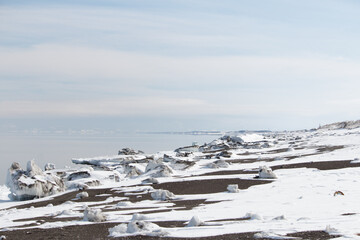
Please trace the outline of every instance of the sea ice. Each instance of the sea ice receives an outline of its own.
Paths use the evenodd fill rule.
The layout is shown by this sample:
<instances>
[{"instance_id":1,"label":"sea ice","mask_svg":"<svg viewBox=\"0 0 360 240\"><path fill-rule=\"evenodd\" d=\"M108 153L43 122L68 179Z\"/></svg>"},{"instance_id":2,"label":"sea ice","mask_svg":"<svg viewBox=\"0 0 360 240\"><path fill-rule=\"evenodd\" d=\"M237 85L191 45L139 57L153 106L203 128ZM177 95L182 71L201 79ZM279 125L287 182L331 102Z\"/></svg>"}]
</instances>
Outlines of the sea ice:
<instances>
[{"instance_id":1,"label":"sea ice","mask_svg":"<svg viewBox=\"0 0 360 240\"><path fill-rule=\"evenodd\" d=\"M33 160L28 162L26 171L22 169L19 163L14 162L11 166L8 171L6 183L10 190L9 198L16 200L25 200L32 199L38 197L42 197L57 193L65 190L65 186L63 180L57 176L53 174L44 174L42 170L37 166Z\"/></svg>"}]
</instances>

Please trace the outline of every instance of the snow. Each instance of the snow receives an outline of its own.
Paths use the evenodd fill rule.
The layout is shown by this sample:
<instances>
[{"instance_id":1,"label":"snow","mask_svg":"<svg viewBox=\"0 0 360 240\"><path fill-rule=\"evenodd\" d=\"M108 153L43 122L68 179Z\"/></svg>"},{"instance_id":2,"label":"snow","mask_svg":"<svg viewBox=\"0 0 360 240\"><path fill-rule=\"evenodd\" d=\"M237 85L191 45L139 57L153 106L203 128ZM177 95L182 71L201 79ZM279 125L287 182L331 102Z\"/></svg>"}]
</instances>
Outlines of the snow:
<instances>
[{"instance_id":1,"label":"snow","mask_svg":"<svg viewBox=\"0 0 360 240\"><path fill-rule=\"evenodd\" d=\"M84 211L84 221L97 222L102 222L106 220L106 218L105 216L100 209L94 209L86 207Z\"/></svg>"},{"instance_id":2,"label":"snow","mask_svg":"<svg viewBox=\"0 0 360 240\"><path fill-rule=\"evenodd\" d=\"M259 178L271 179L275 179L277 178L275 174L272 172L271 168L269 168L266 166L260 166L259 169Z\"/></svg>"},{"instance_id":3,"label":"snow","mask_svg":"<svg viewBox=\"0 0 360 240\"><path fill-rule=\"evenodd\" d=\"M141 221L132 221L127 224L121 224L109 229L109 236L114 237L121 237L123 236L140 234L152 236L165 236L167 233L163 230L157 225L153 223L149 222Z\"/></svg>"},{"instance_id":4,"label":"snow","mask_svg":"<svg viewBox=\"0 0 360 240\"><path fill-rule=\"evenodd\" d=\"M230 184L229 186L228 184L227 190L231 193L238 193L241 191L238 189L238 185L236 184Z\"/></svg>"},{"instance_id":5,"label":"snow","mask_svg":"<svg viewBox=\"0 0 360 240\"><path fill-rule=\"evenodd\" d=\"M160 189L161 190L157 190L151 193L151 197L155 200L160 200L164 201L166 200L175 198L175 195L169 191L168 190L164 190Z\"/></svg>"},{"instance_id":6,"label":"snow","mask_svg":"<svg viewBox=\"0 0 360 240\"><path fill-rule=\"evenodd\" d=\"M187 227L196 227L202 225L203 223L199 218L198 216L193 216L186 226Z\"/></svg>"},{"instance_id":7,"label":"snow","mask_svg":"<svg viewBox=\"0 0 360 240\"><path fill-rule=\"evenodd\" d=\"M109 237L119 237L137 235L180 237L202 237L245 232L254 232L256 238L284 239L287 233L303 231L323 231L351 239L360 239L358 225L360 218L360 206L357 201L360 197L360 166L358 168L360 152L360 129L321 130L321 131L275 132L260 134L243 134L231 139L238 143L228 142L226 138L221 138L211 143L212 150L178 156L176 152L166 152L166 162L163 152L150 155L142 154L82 159L77 159L78 164L91 164L94 169L84 168L54 169L43 172L37 168L34 162L29 163L26 171L15 164L12 169L17 171L17 180L26 186L48 183L56 172L64 171L64 179L66 186L87 186L86 192L74 192L71 200L59 205L46 204L42 207L15 208L20 205L50 200L63 194L58 192L51 196L22 202L11 201L8 197L11 187L0 186L0 222L2 229L14 229L36 223L32 218L37 218L53 216L56 221L43 223L36 227L49 228L75 225L94 224L105 221L119 224L109 230ZM199 180L231 181L217 192L209 194L197 192L190 194L178 194L178 189L166 190L166 184L183 183L182 187L187 188L191 182ZM286 168L289 164L304 163L308 164L325 161L338 161L351 162L347 168L320 170L314 167ZM101 201L87 200L86 193L98 189L109 189L120 196L97 193ZM154 223L181 220L185 225L163 229ZM243 189L240 184L242 180L251 181L261 180L262 184ZM180 203L202 199L199 205L186 208ZM176 164L183 164L179 160L193 163L192 167L184 169ZM228 145L232 148L225 150L231 153L226 157L219 155ZM139 169L139 175L128 176L130 169ZM72 179L67 179L72 173L87 172ZM68 217L78 217L84 220L64 221ZM159 189L155 189L158 184L165 184ZM171 174L162 174L167 168ZM212 168L213 164L219 164L218 168ZM68 187L65 193L71 192Z\"/></svg>"}]
</instances>

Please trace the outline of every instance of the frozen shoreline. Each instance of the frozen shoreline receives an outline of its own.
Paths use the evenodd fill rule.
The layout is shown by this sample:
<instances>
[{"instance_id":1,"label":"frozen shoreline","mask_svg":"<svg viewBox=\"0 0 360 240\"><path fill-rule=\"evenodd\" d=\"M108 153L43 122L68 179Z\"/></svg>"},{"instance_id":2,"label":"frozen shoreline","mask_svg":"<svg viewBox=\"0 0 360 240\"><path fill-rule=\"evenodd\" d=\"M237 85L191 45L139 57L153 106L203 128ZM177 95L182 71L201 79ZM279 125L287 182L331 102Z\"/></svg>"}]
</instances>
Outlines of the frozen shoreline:
<instances>
[{"instance_id":1,"label":"frozen shoreline","mask_svg":"<svg viewBox=\"0 0 360 240\"><path fill-rule=\"evenodd\" d=\"M358 233L356 224L351 224L359 220L360 208L356 200L360 197L360 164L357 159L360 155L360 129L341 129L304 132L265 133L254 135L240 135L235 138L222 137L215 141L198 147L198 151L159 152L154 154L120 155L74 160L78 163L87 163L81 168L90 170L88 176L76 180L85 182L91 179L97 179L101 184L80 190L75 188L71 191L40 199L21 202L0 201L0 223L5 235L4 229L16 229L22 226L30 230L36 228L44 229L71 226L84 226L91 223L84 215L85 208L98 209L104 216L105 222L121 226L108 232L114 236L134 236L139 234L153 236L178 237L200 237L251 232L253 237L281 238L290 233L314 231L356 238ZM275 179L255 179L256 176L264 177L258 171L260 166L272 167ZM193 216L197 216L199 224L191 227L185 227ZM146 221L143 227L135 229L128 224L138 221ZM144 215L144 220L134 220L134 213ZM162 189L170 191L169 195L156 192ZM76 197L77 193L87 192L83 197ZM71 173L73 169L60 169ZM119 178L111 177L115 171ZM174 222L173 225L164 224Z\"/></svg>"}]
</instances>

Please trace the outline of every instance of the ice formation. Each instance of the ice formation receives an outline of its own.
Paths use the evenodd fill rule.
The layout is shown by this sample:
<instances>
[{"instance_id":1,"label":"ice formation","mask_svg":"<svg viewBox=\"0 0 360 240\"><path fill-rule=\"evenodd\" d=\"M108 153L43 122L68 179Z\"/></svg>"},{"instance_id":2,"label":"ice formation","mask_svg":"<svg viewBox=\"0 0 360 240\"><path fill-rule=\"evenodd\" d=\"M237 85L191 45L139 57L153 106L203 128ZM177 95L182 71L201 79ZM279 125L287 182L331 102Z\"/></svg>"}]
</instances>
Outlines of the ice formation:
<instances>
[{"instance_id":1,"label":"ice formation","mask_svg":"<svg viewBox=\"0 0 360 240\"><path fill-rule=\"evenodd\" d=\"M6 183L10 190L10 198L16 200L25 200L43 197L57 193L65 190L65 186L63 180L59 177L55 175L50 173L46 174L37 166L33 160L28 162L26 171L22 169L19 163L14 162L11 166L8 171Z\"/></svg>"},{"instance_id":2,"label":"ice formation","mask_svg":"<svg viewBox=\"0 0 360 240\"><path fill-rule=\"evenodd\" d=\"M46 171L53 170L55 169L55 164L51 163L46 163L44 167L45 172Z\"/></svg>"}]
</instances>

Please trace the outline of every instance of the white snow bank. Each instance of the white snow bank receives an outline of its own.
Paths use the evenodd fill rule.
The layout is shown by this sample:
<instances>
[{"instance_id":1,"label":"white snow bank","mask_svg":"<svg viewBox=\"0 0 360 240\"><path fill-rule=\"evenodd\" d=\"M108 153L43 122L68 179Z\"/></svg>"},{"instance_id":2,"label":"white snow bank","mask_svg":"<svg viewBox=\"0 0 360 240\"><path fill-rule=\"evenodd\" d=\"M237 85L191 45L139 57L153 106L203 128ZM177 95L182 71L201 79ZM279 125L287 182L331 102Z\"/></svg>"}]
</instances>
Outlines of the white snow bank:
<instances>
[{"instance_id":1,"label":"white snow bank","mask_svg":"<svg viewBox=\"0 0 360 240\"><path fill-rule=\"evenodd\" d=\"M168 190L164 190L160 189L161 190L156 190L156 191L151 193L151 197L155 200L160 200L164 201L166 200L175 198L175 195L169 191Z\"/></svg>"}]
</instances>

